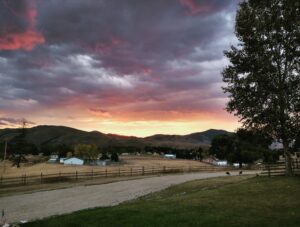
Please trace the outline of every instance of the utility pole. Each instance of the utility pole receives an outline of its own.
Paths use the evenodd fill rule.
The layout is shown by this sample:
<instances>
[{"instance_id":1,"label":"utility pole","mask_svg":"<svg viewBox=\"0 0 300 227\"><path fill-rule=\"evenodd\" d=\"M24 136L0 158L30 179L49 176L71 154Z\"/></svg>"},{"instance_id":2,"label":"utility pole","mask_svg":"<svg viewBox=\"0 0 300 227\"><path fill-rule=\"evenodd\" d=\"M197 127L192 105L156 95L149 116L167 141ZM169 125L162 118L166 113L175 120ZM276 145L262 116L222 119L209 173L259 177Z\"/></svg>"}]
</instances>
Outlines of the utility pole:
<instances>
[{"instance_id":1,"label":"utility pole","mask_svg":"<svg viewBox=\"0 0 300 227\"><path fill-rule=\"evenodd\" d=\"M3 161L2 174L1 176L3 177L5 170L5 165L7 150L7 142L8 142L6 138L5 142L4 157Z\"/></svg>"},{"instance_id":2,"label":"utility pole","mask_svg":"<svg viewBox=\"0 0 300 227\"><path fill-rule=\"evenodd\" d=\"M10 133L3 135L7 138L4 138L5 143L4 154L3 163L1 164L3 164L2 168L2 172L1 176L3 177L5 170L5 164L7 155L7 151L8 141L19 135L21 133Z\"/></svg>"}]
</instances>

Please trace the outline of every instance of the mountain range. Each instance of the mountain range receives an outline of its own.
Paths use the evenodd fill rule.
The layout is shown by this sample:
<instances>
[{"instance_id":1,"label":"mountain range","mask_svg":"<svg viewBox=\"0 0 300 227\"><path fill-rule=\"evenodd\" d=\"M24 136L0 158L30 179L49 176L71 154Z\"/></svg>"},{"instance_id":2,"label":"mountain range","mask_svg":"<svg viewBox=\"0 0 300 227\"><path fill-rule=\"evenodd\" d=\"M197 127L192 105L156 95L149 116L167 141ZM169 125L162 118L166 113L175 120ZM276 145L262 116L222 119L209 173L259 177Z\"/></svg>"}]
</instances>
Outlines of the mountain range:
<instances>
[{"instance_id":1,"label":"mountain range","mask_svg":"<svg viewBox=\"0 0 300 227\"><path fill-rule=\"evenodd\" d=\"M198 132L186 135L169 135L159 134L147 137L121 136L123 135L110 134L106 134L96 131L89 132L63 126L54 126L42 125L26 129L25 139L26 141L34 144L39 147L43 145L53 145L64 144L73 146L74 145L83 143L90 144L95 144L99 146L132 146L136 147L153 146L167 146L184 148L188 148L200 146L205 147L209 146L214 136L222 134L232 134L230 132L223 130L210 129L202 132ZM5 139L9 135L20 132L20 129L12 129L8 128L0 130L0 141Z\"/></svg>"}]
</instances>

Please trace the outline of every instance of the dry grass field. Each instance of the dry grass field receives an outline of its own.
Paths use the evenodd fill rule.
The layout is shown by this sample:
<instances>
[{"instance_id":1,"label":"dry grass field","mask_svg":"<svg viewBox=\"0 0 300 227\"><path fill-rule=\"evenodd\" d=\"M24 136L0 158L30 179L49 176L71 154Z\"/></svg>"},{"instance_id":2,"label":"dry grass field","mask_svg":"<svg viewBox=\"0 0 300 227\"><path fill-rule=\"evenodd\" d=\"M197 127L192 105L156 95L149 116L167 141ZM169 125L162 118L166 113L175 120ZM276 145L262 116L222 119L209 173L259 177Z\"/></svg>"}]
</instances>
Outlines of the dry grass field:
<instances>
[{"instance_id":1,"label":"dry grass field","mask_svg":"<svg viewBox=\"0 0 300 227\"><path fill-rule=\"evenodd\" d=\"M145 167L145 169L150 168L154 168L173 167L201 167L209 165L198 161L179 159L166 159L160 156L149 156L151 155L139 156L129 155L127 156L120 156L120 163L112 165L106 166L90 166L86 165L82 166L71 166L60 164L51 164L46 162L30 165L26 164L22 164L20 168L12 167L11 163L7 162L5 168L4 177L18 177L25 174L28 176L32 176L39 175L42 173L45 175L50 174L67 173L82 172L99 171L107 169L107 171L112 171L120 168L124 170L131 168ZM2 162L0 168L2 173Z\"/></svg>"}]
</instances>

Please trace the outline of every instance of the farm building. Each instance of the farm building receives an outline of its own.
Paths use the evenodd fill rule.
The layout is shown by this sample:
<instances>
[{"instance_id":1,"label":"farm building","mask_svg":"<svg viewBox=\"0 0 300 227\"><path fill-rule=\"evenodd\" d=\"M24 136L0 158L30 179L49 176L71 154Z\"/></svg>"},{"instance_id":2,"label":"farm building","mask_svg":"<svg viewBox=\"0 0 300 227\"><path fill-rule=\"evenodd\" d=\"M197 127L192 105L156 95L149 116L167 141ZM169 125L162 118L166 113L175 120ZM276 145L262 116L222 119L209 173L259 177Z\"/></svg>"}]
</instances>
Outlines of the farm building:
<instances>
[{"instance_id":1,"label":"farm building","mask_svg":"<svg viewBox=\"0 0 300 227\"><path fill-rule=\"evenodd\" d=\"M164 157L170 159L176 159L176 155L174 154L164 154Z\"/></svg>"},{"instance_id":2,"label":"farm building","mask_svg":"<svg viewBox=\"0 0 300 227\"><path fill-rule=\"evenodd\" d=\"M83 165L84 161L81 159L75 157L71 157L73 158L66 159L64 162L65 165Z\"/></svg>"},{"instance_id":3,"label":"farm building","mask_svg":"<svg viewBox=\"0 0 300 227\"><path fill-rule=\"evenodd\" d=\"M58 159L58 155L51 155L49 160L47 161L51 163L56 163Z\"/></svg>"},{"instance_id":4,"label":"farm building","mask_svg":"<svg viewBox=\"0 0 300 227\"><path fill-rule=\"evenodd\" d=\"M226 160L215 160L214 163L215 165L220 166L227 166L228 164Z\"/></svg>"}]
</instances>

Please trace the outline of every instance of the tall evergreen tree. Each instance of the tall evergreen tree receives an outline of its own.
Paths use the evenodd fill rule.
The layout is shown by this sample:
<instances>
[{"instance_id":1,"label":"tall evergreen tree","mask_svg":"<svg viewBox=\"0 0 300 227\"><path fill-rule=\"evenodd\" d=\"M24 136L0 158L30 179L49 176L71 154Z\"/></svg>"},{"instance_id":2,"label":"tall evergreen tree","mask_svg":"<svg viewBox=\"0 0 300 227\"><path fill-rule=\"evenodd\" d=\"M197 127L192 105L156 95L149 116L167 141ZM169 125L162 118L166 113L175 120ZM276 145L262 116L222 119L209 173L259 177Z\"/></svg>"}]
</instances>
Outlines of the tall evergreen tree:
<instances>
[{"instance_id":1,"label":"tall evergreen tree","mask_svg":"<svg viewBox=\"0 0 300 227\"><path fill-rule=\"evenodd\" d=\"M239 42L238 47L232 46L230 51L225 51L225 54L232 63L223 70L223 81L228 85L222 89L229 94L229 101L227 105L227 110L239 117L245 128L257 128L267 133L275 139L282 141L286 160L286 171L288 175L292 175L292 170L291 155L289 149L289 145L295 138L300 125L300 77L299 73L300 63L299 59L300 51L300 24L299 9L300 5L299 1L291 0L246 0L241 3L237 13L235 32Z\"/></svg>"}]
</instances>

